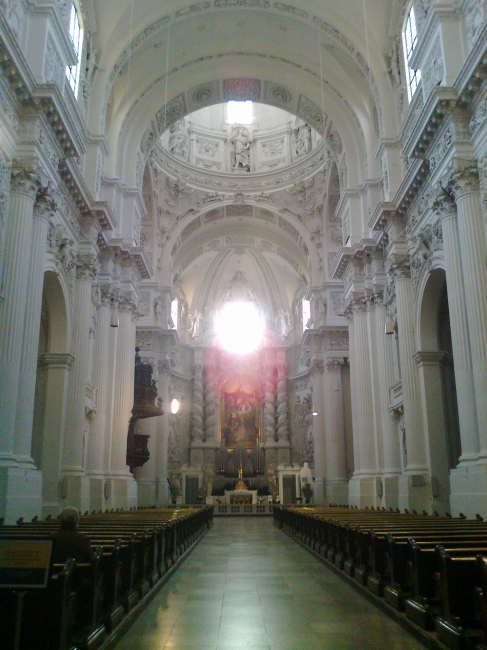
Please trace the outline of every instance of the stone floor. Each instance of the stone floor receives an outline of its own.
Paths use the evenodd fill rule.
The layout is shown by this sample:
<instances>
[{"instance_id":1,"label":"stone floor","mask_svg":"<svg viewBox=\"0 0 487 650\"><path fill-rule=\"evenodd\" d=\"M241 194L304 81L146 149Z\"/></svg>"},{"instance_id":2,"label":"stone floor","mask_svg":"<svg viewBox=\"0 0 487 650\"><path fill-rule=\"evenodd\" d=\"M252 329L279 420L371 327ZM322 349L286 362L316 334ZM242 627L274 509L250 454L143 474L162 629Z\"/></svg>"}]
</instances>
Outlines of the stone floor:
<instances>
[{"instance_id":1,"label":"stone floor","mask_svg":"<svg viewBox=\"0 0 487 650\"><path fill-rule=\"evenodd\" d=\"M270 518L216 518L214 526L160 591L148 607L117 645L115 650L161 650L165 648L203 650L236 650L240 648L248 650L340 650L349 649L406 650L425 649L422 645L329 570L318 560L283 533L274 527Z\"/></svg>"}]
</instances>

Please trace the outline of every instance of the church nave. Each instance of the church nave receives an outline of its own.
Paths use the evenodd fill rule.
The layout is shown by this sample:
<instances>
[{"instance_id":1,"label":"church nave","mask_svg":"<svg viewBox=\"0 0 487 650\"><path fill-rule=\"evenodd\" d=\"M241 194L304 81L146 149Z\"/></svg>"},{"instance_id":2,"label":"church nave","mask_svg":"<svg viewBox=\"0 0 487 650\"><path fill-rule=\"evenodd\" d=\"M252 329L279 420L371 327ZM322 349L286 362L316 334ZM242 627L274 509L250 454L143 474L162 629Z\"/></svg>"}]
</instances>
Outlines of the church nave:
<instances>
[{"instance_id":1,"label":"church nave","mask_svg":"<svg viewBox=\"0 0 487 650\"><path fill-rule=\"evenodd\" d=\"M425 647L330 571L317 559L272 525L268 518L215 518L215 524L117 645L115 650L161 650L165 648L203 650L245 649L250 650L342 650L354 648L381 650L413 650Z\"/></svg>"}]
</instances>

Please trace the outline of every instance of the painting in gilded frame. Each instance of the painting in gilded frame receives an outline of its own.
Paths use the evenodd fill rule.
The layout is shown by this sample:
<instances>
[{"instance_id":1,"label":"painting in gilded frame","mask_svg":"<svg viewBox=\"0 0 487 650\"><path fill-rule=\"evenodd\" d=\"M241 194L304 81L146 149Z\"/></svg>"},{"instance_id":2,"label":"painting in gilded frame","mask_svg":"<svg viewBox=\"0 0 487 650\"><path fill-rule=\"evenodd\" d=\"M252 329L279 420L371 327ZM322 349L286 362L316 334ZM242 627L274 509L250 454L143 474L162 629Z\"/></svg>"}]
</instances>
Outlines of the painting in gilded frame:
<instances>
[{"instance_id":1,"label":"painting in gilded frame","mask_svg":"<svg viewBox=\"0 0 487 650\"><path fill-rule=\"evenodd\" d=\"M230 393L223 393L222 408L222 437L225 441L226 447L230 449L234 448L239 444L248 449L254 449L260 433L260 413L261 407L260 398L257 392L249 393L240 390Z\"/></svg>"}]
</instances>

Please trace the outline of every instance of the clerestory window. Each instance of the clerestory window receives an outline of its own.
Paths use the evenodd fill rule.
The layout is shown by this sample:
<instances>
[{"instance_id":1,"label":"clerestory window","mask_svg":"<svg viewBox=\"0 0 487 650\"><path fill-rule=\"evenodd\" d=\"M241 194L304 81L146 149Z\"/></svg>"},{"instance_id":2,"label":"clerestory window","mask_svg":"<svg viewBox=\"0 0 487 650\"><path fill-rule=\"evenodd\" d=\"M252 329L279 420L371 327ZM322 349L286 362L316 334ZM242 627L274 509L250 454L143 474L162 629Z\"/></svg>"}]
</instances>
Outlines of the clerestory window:
<instances>
[{"instance_id":1,"label":"clerestory window","mask_svg":"<svg viewBox=\"0 0 487 650\"><path fill-rule=\"evenodd\" d=\"M83 35L83 31L80 24L78 11L74 3L73 3L71 11L69 30L69 35L75 52L77 57L77 63L74 65L67 66L65 73L76 98L78 96L79 84L80 80L81 62Z\"/></svg>"},{"instance_id":2,"label":"clerestory window","mask_svg":"<svg viewBox=\"0 0 487 650\"><path fill-rule=\"evenodd\" d=\"M227 101L227 111L226 120L228 124L235 124L250 125L253 121L253 106L252 101L248 100L244 101Z\"/></svg>"},{"instance_id":3,"label":"clerestory window","mask_svg":"<svg viewBox=\"0 0 487 650\"><path fill-rule=\"evenodd\" d=\"M421 73L420 69L414 69L410 66L410 62L417 43L417 32L415 15L413 6L411 7L407 17L403 34L403 45L406 73L408 97L410 102L419 84L421 77Z\"/></svg>"}]
</instances>

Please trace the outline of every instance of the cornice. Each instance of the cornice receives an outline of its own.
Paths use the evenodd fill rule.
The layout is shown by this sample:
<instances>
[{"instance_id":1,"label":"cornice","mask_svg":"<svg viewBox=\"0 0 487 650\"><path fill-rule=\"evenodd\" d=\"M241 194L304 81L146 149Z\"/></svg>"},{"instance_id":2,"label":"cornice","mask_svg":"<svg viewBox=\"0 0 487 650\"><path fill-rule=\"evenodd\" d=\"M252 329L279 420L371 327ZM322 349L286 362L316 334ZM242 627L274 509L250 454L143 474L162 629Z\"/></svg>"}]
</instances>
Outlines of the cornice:
<instances>
[{"instance_id":1,"label":"cornice","mask_svg":"<svg viewBox=\"0 0 487 650\"><path fill-rule=\"evenodd\" d=\"M371 254L378 246L378 242L374 239L362 239L359 243L355 244L350 247L341 247L337 252L331 274L333 278L337 279L342 278L345 271L349 263L354 259L360 258L367 254Z\"/></svg>"},{"instance_id":2,"label":"cornice","mask_svg":"<svg viewBox=\"0 0 487 650\"><path fill-rule=\"evenodd\" d=\"M285 189L292 186L297 182L302 181L315 174L328 162L324 141L303 161L295 162L283 169L269 172L252 172L245 175L239 175L229 172L217 172L205 171L198 169L184 161L175 158L162 149L159 144L154 148L152 158L154 164L163 172L174 179L179 178L187 182L190 186L204 190L212 189L222 192L259 192Z\"/></svg>"},{"instance_id":3,"label":"cornice","mask_svg":"<svg viewBox=\"0 0 487 650\"><path fill-rule=\"evenodd\" d=\"M150 279L153 275L153 269L147 253L143 247L135 247L126 242L121 239L109 239L106 246L116 253L118 253L122 260L131 260L139 273L142 279Z\"/></svg>"}]
</instances>

